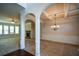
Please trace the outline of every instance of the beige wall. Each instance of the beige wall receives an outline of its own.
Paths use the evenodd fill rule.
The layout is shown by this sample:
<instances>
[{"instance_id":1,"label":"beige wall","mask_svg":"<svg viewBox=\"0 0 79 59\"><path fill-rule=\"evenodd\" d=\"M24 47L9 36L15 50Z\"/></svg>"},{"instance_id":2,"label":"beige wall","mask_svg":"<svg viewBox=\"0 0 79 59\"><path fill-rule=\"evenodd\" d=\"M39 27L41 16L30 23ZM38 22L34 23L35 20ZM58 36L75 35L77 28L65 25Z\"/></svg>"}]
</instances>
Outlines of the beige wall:
<instances>
[{"instance_id":1,"label":"beige wall","mask_svg":"<svg viewBox=\"0 0 79 59\"><path fill-rule=\"evenodd\" d=\"M31 22L28 23L27 22L25 26L26 30L27 31L31 31L32 27L31 29Z\"/></svg>"},{"instance_id":2,"label":"beige wall","mask_svg":"<svg viewBox=\"0 0 79 59\"><path fill-rule=\"evenodd\" d=\"M60 24L60 27L57 31L51 30L50 26L54 23L51 23L54 21L49 21L45 22L42 26L42 38L41 39L51 40L52 41L61 42L73 44L79 44L79 30L78 32L79 26L78 27L79 23L79 20L77 19L79 19L76 15L76 17L72 17L64 19L58 19L57 23Z\"/></svg>"},{"instance_id":3,"label":"beige wall","mask_svg":"<svg viewBox=\"0 0 79 59\"><path fill-rule=\"evenodd\" d=\"M25 27L26 31L31 31L31 34L30 35L33 40L35 37L35 23L28 20L30 22L26 22L26 23Z\"/></svg>"}]
</instances>

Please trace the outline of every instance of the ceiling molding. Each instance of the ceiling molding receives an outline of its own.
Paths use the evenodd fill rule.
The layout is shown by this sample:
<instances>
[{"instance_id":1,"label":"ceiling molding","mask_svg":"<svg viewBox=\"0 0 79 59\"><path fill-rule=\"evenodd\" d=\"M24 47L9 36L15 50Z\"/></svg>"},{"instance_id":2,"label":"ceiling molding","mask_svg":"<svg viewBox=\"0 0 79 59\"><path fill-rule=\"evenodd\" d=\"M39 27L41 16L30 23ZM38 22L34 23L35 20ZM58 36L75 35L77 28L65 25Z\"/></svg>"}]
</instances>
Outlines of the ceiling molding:
<instances>
[{"instance_id":1,"label":"ceiling molding","mask_svg":"<svg viewBox=\"0 0 79 59\"><path fill-rule=\"evenodd\" d=\"M69 4L64 4L64 10L65 14L64 12L64 17L67 17L68 15Z\"/></svg>"},{"instance_id":2,"label":"ceiling molding","mask_svg":"<svg viewBox=\"0 0 79 59\"><path fill-rule=\"evenodd\" d=\"M45 11L43 11L43 12L50 21L52 19L50 18L48 13Z\"/></svg>"},{"instance_id":3,"label":"ceiling molding","mask_svg":"<svg viewBox=\"0 0 79 59\"><path fill-rule=\"evenodd\" d=\"M68 10L68 8L65 13L64 12L64 11L56 13L56 16L58 13L59 15L63 14L65 15L65 19L67 17L73 16L68 14L77 12L76 15L79 15L78 10L79 12L79 8L76 9L72 10ZM51 16L52 18L55 14L49 14L45 11L43 13L51 20L52 19ZM62 17L57 17L60 18Z\"/></svg>"}]
</instances>

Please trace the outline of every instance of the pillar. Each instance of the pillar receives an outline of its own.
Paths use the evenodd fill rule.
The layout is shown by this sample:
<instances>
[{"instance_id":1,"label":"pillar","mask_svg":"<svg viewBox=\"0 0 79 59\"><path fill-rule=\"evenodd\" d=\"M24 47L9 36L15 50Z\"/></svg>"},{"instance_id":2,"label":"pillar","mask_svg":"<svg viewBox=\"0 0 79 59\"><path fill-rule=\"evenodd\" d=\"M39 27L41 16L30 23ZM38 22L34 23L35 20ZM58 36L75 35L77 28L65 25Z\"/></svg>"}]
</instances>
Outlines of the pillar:
<instances>
[{"instance_id":1,"label":"pillar","mask_svg":"<svg viewBox=\"0 0 79 59\"><path fill-rule=\"evenodd\" d=\"M36 16L35 29L36 29L35 32L36 33L35 36L36 37L35 42L35 46L36 44L35 49L35 54L36 56L40 56L40 16L36 15Z\"/></svg>"},{"instance_id":2,"label":"pillar","mask_svg":"<svg viewBox=\"0 0 79 59\"><path fill-rule=\"evenodd\" d=\"M20 49L24 49L25 47L25 10L22 10L20 13Z\"/></svg>"}]
</instances>

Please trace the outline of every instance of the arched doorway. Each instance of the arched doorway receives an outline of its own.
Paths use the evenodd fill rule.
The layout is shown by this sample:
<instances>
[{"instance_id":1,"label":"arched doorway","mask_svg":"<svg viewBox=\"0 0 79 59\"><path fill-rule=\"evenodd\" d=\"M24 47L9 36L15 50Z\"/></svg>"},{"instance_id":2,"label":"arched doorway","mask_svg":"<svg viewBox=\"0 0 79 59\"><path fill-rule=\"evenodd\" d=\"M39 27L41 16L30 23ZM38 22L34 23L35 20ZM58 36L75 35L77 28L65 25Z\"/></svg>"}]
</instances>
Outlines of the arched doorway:
<instances>
[{"instance_id":1,"label":"arched doorway","mask_svg":"<svg viewBox=\"0 0 79 59\"><path fill-rule=\"evenodd\" d=\"M26 16L25 29L25 50L29 52L34 55L35 53L35 16L31 13L27 14Z\"/></svg>"}]
</instances>

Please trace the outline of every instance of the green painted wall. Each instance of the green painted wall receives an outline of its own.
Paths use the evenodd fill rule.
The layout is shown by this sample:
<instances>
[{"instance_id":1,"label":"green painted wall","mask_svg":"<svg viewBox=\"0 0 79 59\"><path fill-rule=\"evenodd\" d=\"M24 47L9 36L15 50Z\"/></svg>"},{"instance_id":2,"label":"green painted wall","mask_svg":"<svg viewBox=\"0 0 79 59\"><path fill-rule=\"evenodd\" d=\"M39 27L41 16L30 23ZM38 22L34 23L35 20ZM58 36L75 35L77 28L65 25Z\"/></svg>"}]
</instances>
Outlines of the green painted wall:
<instances>
[{"instance_id":1,"label":"green painted wall","mask_svg":"<svg viewBox=\"0 0 79 59\"><path fill-rule=\"evenodd\" d=\"M11 52L16 50L19 49L19 43L20 37L19 39L19 34L9 34L5 35L3 34L1 35L0 36L0 55L4 55ZM18 26L20 24L11 24L9 20L10 20L10 18L0 15L0 24L4 26L5 25L11 26L10 25L16 26L17 25Z\"/></svg>"}]
</instances>

